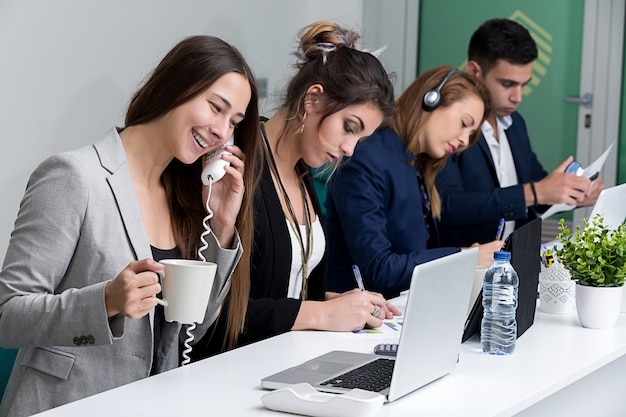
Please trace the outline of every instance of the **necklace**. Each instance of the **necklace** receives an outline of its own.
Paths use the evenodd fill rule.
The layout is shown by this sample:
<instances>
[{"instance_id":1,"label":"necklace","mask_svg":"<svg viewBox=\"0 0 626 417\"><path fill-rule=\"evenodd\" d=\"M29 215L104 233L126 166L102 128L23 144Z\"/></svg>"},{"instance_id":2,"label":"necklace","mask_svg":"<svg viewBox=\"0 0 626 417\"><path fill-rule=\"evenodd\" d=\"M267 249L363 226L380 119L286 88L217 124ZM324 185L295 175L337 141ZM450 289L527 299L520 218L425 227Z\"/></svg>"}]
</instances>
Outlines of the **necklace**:
<instances>
[{"instance_id":1,"label":"necklace","mask_svg":"<svg viewBox=\"0 0 626 417\"><path fill-rule=\"evenodd\" d=\"M298 239L301 253L302 271L302 285L301 296L302 300L307 300L308 290L308 265L313 249L313 237L310 212L306 190L303 178L299 177L299 186L303 203L305 222L305 235L303 237L299 224L289 197L279 174L277 166L269 144L266 131L265 130L264 123L260 123L260 128L263 139L264 150L268 160L270 169L279 186L284 202L283 209L285 216ZM285 212L285 205L287 209Z\"/></svg>"}]
</instances>

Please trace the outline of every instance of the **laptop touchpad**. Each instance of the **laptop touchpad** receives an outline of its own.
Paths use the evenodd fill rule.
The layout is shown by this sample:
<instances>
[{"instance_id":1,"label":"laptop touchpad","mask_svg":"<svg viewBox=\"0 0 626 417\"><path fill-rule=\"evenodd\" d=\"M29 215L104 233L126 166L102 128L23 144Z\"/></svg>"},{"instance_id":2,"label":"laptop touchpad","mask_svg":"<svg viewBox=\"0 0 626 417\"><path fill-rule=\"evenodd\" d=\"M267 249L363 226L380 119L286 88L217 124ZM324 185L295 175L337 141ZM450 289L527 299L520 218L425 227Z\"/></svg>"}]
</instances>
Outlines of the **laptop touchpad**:
<instances>
[{"instance_id":1,"label":"laptop touchpad","mask_svg":"<svg viewBox=\"0 0 626 417\"><path fill-rule=\"evenodd\" d=\"M341 371L347 368L352 365L344 363L340 363L321 360L312 360L300 365L296 367L297 370L304 371L313 371L319 374L332 375Z\"/></svg>"}]
</instances>

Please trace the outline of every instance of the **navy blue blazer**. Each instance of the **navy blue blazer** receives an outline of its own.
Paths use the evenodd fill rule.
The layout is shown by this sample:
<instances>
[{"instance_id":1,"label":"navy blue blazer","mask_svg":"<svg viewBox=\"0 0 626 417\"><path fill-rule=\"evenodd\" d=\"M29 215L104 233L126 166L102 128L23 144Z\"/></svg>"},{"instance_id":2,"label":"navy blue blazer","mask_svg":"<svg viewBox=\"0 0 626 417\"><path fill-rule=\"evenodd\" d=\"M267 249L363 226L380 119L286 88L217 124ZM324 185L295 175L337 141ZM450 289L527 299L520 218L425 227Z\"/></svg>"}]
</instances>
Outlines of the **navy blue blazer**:
<instances>
[{"instance_id":1,"label":"navy blue blazer","mask_svg":"<svg viewBox=\"0 0 626 417\"><path fill-rule=\"evenodd\" d=\"M354 155L346 160L330 180L326 203L327 215L326 219L329 263L326 289L341 292L357 287L351 266L356 263L361 271L366 289L380 292L389 298L408 288L414 266L459 251L459 247L437 248L428 248L429 239L415 167L409 163L417 158L408 152L404 144L391 128L385 127L357 145ZM430 232L436 236L436 228Z\"/></svg>"},{"instance_id":2,"label":"navy blue blazer","mask_svg":"<svg viewBox=\"0 0 626 417\"><path fill-rule=\"evenodd\" d=\"M516 228L537 217L537 210L533 207L526 208L522 184L543 179L548 174L543 168L532 149L524 119L517 111L510 115L513 122L506 132L515 165L519 184L512 186L501 188L497 176L490 150L482 132L477 143L465 150L450 157L445 166L439 173L436 179L436 186L442 201L442 214L439 226L441 245L449 245L468 246L475 242L484 243L494 240L500 218L516 221Z\"/></svg>"}]
</instances>

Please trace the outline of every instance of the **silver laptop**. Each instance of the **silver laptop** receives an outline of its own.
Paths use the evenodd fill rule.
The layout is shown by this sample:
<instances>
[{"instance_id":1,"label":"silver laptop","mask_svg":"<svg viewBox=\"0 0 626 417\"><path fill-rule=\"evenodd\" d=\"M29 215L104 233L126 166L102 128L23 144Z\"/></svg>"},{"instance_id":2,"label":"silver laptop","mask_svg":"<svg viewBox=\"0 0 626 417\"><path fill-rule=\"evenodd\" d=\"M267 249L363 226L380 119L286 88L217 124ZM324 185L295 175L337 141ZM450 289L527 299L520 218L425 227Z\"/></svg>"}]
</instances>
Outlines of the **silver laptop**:
<instances>
[{"instance_id":1,"label":"silver laptop","mask_svg":"<svg viewBox=\"0 0 626 417\"><path fill-rule=\"evenodd\" d=\"M626 183L602 190L597 200L589 217L591 220L598 213L602 213L604 220L604 224L610 229L615 229L625 221L626 217Z\"/></svg>"},{"instance_id":2,"label":"silver laptop","mask_svg":"<svg viewBox=\"0 0 626 417\"><path fill-rule=\"evenodd\" d=\"M387 401L393 401L453 371L457 365L467 311L478 254L478 248L473 248L418 265L414 269L408 294L402 329L395 358L347 351L333 351L265 378L260 382L263 388L276 389L293 384L307 382L320 391L342 393L355 387L377 392L385 396ZM369 386L355 386L347 383L362 366L388 368L389 376L379 375L379 381ZM377 343L373 339L372 348Z\"/></svg>"}]
</instances>

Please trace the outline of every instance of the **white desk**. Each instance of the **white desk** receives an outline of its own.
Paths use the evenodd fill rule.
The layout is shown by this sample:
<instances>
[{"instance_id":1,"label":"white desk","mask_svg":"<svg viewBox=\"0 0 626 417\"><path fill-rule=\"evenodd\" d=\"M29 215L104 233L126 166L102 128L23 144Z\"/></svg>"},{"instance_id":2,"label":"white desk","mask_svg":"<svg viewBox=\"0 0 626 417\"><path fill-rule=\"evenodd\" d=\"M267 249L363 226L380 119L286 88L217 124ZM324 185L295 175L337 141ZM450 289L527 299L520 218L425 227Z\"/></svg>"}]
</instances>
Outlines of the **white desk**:
<instances>
[{"instance_id":1,"label":"white desk","mask_svg":"<svg viewBox=\"0 0 626 417\"><path fill-rule=\"evenodd\" d=\"M538 311L533 326L518 340L515 353L510 356L490 356L481 352L476 336L463 345L459 365L453 373L395 402L383 406L380 416L509 416L513 415L598 416L626 416L626 354L626 314L621 314L614 329L600 331L581 328L575 311L568 315L551 315ZM219 416L283 415L263 408L259 398L265 391L260 388L260 378L334 349L370 352L375 344L393 338L325 332L291 332L109 391L39 414L43 417L102 416Z\"/></svg>"}]
</instances>

